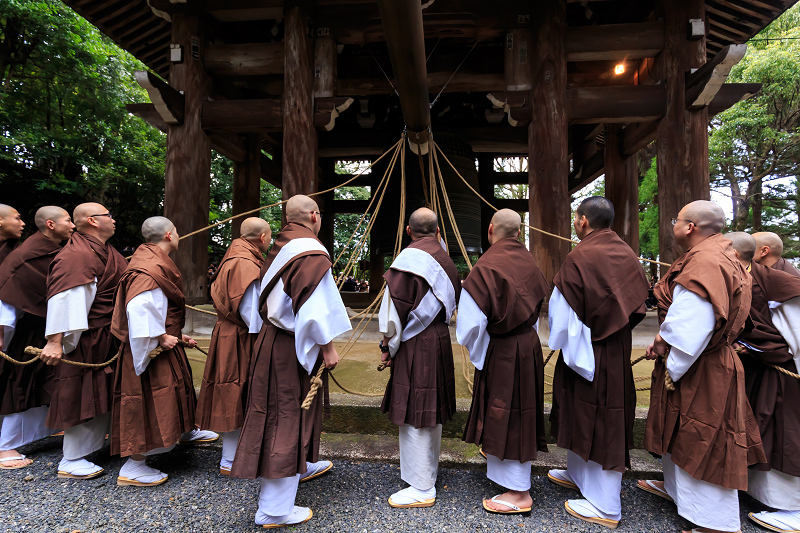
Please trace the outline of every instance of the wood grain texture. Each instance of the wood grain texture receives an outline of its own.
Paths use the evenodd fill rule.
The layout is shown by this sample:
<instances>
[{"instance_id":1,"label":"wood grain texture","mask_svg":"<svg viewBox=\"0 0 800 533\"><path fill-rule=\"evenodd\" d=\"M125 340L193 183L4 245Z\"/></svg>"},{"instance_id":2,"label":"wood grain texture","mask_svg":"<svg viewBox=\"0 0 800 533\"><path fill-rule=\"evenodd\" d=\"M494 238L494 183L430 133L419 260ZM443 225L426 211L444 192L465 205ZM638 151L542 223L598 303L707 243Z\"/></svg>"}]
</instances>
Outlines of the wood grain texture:
<instances>
[{"instance_id":1,"label":"wood grain texture","mask_svg":"<svg viewBox=\"0 0 800 533\"><path fill-rule=\"evenodd\" d=\"M184 48L184 62L170 64L170 86L184 93L185 104L184 121L182 125L168 125L167 137L164 215L175 224L179 234L188 233L208 225L210 197L210 167L211 143L202 128L201 116L203 103L210 91L211 81L202 68L203 29L197 16L187 13L174 13L172 23L172 42L181 44ZM208 233L204 232L182 241L174 259L183 276L183 286L187 304L206 302L207 295ZM194 59L190 53L193 36L200 42L199 59Z\"/></svg>"},{"instance_id":2,"label":"wood grain texture","mask_svg":"<svg viewBox=\"0 0 800 533\"><path fill-rule=\"evenodd\" d=\"M533 107L533 119L528 129L529 135L530 219L531 225L565 237L570 237L570 200L568 188L569 163L568 156L568 131L566 101L567 64L564 41L566 30L566 0L555 0L550 2L540 2L533 5L531 19L534 25L532 33L535 37L535 53L533 63L536 67L533 78L532 100L538 104ZM570 249L569 244L531 230L530 237L530 249L547 280L550 284Z\"/></svg>"},{"instance_id":3,"label":"wood grain texture","mask_svg":"<svg viewBox=\"0 0 800 533\"><path fill-rule=\"evenodd\" d=\"M638 173L635 156L624 156L621 151L621 126L616 124L608 124L605 131L605 196L614 204L615 212L615 217L611 227L633 250L638 255L639 253L639 210L638 187Z\"/></svg>"}]
</instances>

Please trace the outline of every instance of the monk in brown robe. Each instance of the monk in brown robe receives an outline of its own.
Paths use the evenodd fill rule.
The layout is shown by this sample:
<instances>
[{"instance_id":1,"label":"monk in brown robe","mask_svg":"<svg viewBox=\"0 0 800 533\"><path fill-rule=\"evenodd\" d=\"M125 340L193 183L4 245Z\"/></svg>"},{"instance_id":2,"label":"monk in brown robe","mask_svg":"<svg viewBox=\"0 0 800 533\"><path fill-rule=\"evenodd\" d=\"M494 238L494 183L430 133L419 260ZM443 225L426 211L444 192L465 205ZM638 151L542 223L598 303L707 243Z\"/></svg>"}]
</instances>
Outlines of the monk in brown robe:
<instances>
[{"instance_id":1,"label":"monk in brown robe","mask_svg":"<svg viewBox=\"0 0 800 533\"><path fill-rule=\"evenodd\" d=\"M268 222L260 218L253 217L243 220L240 229L241 237L234 240L221 261L211 280L210 292L218 318L212 334L199 397L196 418L200 428L222 433L223 447L219 473L229 475L244 418L246 403L246 387L253 345L262 325L258 309L260 282L260 270L264 263L263 253L267 252L271 243L271 230Z\"/></svg>"},{"instance_id":2,"label":"monk in brown robe","mask_svg":"<svg viewBox=\"0 0 800 533\"><path fill-rule=\"evenodd\" d=\"M472 402L463 440L480 446L487 455L487 478L511 490L482 503L489 512L512 513L530 513L531 461L536 459L538 451L547 452L544 413L544 369L541 345L536 328L540 309L550 287L528 249L518 241L521 225L519 213L503 208L493 216L488 231L489 248L477 262L463 284L458 310L457 341L468 348L471 360L475 366Z\"/></svg>"},{"instance_id":3,"label":"monk in brown robe","mask_svg":"<svg viewBox=\"0 0 800 533\"><path fill-rule=\"evenodd\" d=\"M99 203L83 203L74 208L73 219L76 229L68 242L51 263L48 279L46 336L48 340L40 358L48 365L56 365L54 385L46 426L64 430L63 457L58 466L59 478L89 479L100 475L104 469L83 458L104 446L110 418L114 364L98 368L88 368L60 363L62 356L78 362L100 364L112 359L119 349L119 343L110 333L114 291L126 266L125 258L107 242L115 233L115 222L112 215Z\"/></svg>"},{"instance_id":4,"label":"monk in brown robe","mask_svg":"<svg viewBox=\"0 0 800 533\"><path fill-rule=\"evenodd\" d=\"M25 225L19 212L12 207L5 204L0 203L0 265L14 248L19 245Z\"/></svg>"},{"instance_id":5,"label":"monk in brown robe","mask_svg":"<svg viewBox=\"0 0 800 533\"><path fill-rule=\"evenodd\" d=\"M384 336L381 346L382 360L391 366L391 374L380 409L389 415L390 421L399 427L401 476L410 486L389 497L390 506L403 508L432 506L435 502L442 424L450 420L455 412L455 383L452 347L448 324L458 303L461 287L457 271L442 242L436 214L428 208L420 208L411 215L406 231L412 237L412 243L398 255L384 277L387 283L379 313L379 330Z\"/></svg>"},{"instance_id":6,"label":"monk in brown robe","mask_svg":"<svg viewBox=\"0 0 800 533\"><path fill-rule=\"evenodd\" d=\"M621 518L621 485L623 472L630 464L629 450L634 446L633 429L635 419L636 393L631 364L632 330L645 316L649 286L642 266L630 247L610 229L615 214L613 204L604 197L589 197L578 206L573 225L581 241L569 254L553 280L555 287L549 303L550 348L562 350L554 374L551 432L559 446L568 450L568 470L551 470L547 477L554 483L581 491L584 498L565 502L566 510L577 518L615 528Z\"/></svg>"},{"instance_id":7,"label":"monk in brown robe","mask_svg":"<svg viewBox=\"0 0 800 533\"><path fill-rule=\"evenodd\" d=\"M0 267L0 348L18 361L26 361L33 357L24 353L26 346L43 347L46 343L45 335L46 315L47 275L50 264L61 247L61 243L69 238L74 228L70 216L64 209L54 206L45 206L36 211L35 222L39 230L11 253ZM16 452L16 448L52 434L45 424L55 368L39 362L23 366L13 364L2 358L0 365L0 469L16 469L29 465L33 461ZM6 329L10 330L8 335L3 335Z\"/></svg>"},{"instance_id":8,"label":"monk in brown robe","mask_svg":"<svg viewBox=\"0 0 800 533\"><path fill-rule=\"evenodd\" d=\"M749 275L737 259L731 244L720 233L725 221L724 211L712 201L695 201L684 207L673 221L675 242L687 251L674 262L655 288L661 329L647 350L648 357L657 360L654 366L644 446L648 451L662 456L665 482L639 481L640 488L675 502L680 515L699 526L701 532L735 532L740 530L738 490L747 490L748 465L766 462L757 425L745 393L744 369L732 346L745 327L751 305L751 283ZM667 371L674 384L674 390L668 390L664 384Z\"/></svg>"},{"instance_id":9,"label":"monk in brown robe","mask_svg":"<svg viewBox=\"0 0 800 533\"><path fill-rule=\"evenodd\" d=\"M750 519L762 526L775 531L800 531L800 441L797 437L800 433L800 380L778 372L776 366L797 374L800 351L800 278L752 261L757 248L755 238L743 232L727 233L724 237L732 242L738 258L752 276L752 301L750 317L754 327L745 331L738 341L741 349L747 395L759 427L767 462L754 465L748 470L748 494L767 506L779 510L772 512L749 513Z\"/></svg>"},{"instance_id":10,"label":"monk in brown robe","mask_svg":"<svg viewBox=\"0 0 800 533\"><path fill-rule=\"evenodd\" d=\"M770 232L757 232L752 235L756 241L756 249L753 260L761 265L785 272L800 278L800 271L782 257L784 245L782 240L777 234Z\"/></svg>"},{"instance_id":11,"label":"monk in brown robe","mask_svg":"<svg viewBox=\"0 0 800 533\"><path fill-rule=\"evenodd\" d=\"M349 318L333 279L329 254L317 237L322 217L315 200L303 195L295 195L285 205L286 224L273 245L261 270L259 307L263 325L254 346L249 375L246 413L231 473L232 477L251 479L260 477L261 489L255 523L267 527L278 527L305 522L313 516L311 509L294 505L300 478L309 472L323 472L333 465L329 462L318 462L324 391L319 389L308 410L300 408L311 387L311 379L323 364L328 369L334 368L340 359L332 340L351 329Z\"/></svg>"},{"instance_id":12,"label":"monk in brown robe","mask_svg":"<svg viewBox=\"0 0 800 533\"><path fill-rule=\"evenodd\" d=\"M191 370L184 348L197 346L194 339L181 333L185 320L185 306L181 274L168 254L178 249L180 237L173 223L165 217L158 216L145 219L141 231L146 242L138 247L121 279L116 293L111 331L123 344L114 379L111 439L111 453L129 458L120 471L117 481L118 486L150 487L164 483L169 478L166 474L146 465L146 456L162 453L170 450L194 428L196 401Z\"/></svg>"}]
</instances>

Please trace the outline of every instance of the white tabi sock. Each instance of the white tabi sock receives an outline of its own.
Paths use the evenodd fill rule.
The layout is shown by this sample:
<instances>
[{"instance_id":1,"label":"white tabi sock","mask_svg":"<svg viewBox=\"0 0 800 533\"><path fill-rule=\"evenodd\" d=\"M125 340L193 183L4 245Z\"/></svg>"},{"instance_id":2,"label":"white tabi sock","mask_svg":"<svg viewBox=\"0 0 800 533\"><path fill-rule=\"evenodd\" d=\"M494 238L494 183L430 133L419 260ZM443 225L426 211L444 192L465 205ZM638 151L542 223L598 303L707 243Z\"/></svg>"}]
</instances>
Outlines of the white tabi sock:
<instances>
[{"instance_id":1,"label":"white tabi sock","mask_svg":"<svg viewBox=\"0 0 800 533\"><path fill-rule=\"evenodd\" d=\"M800 511L777 511L773 512L766 512L754 513L753 516L759 520L781 530L788 531L796 531L800 530Z\"/></svg>"},{"instance_id":2,"label":"white tabi sock","mask_svg":"<svg viewBox=\"0 0 800 533\"><path fill-rule=\"evenodd\" d=\"M218 439L219 435L213 431L194 429L183 434L180 438L180 442L188 442L203 441L212 442L217 439Z\"/></svg>"},{"instance_id":3,"label":"white tabi sock","mask_svg":"<svg viewBox=\"0 0 800 533\"><path fill-rule=\"evenodd\" d=\"M220 463L220 467L229 470L232 466L233 460L234 460L239 438L241 432L241 428L236 430L222 433L222 457Z\"/></svg>"},{"instance_id":4,"label":"white tabi sock","mask_svg":"<svg viewBox=\"0 0 800 533\"><path fill-rule=\"evenodd\" d=\"M333 465L331 461L324 460L314 463L306 462L307 472L301 476L301 480L305 479L314 475L318 472L323 471Z\"/></svg>"},{"instance_id":5,"label":"white tabi sock","mask_svg":"<svg viewBox=\"0 0 800 533\"><path fill-rule=\"evenodd\" d=\"M58 471L77 476L86 476L101 471L102 468L84 459L70 460L63 457L58 466Z\"/></svg>"},{"instance_id":6,"label":"white tabi sock","mask_svg":"<svg viewBox=\"0 0 800 533\"><path fill-rule=\"evenodd\" d=\"M147 466L146 460L139 461L129 458L120 470L119 476L144 483L153 483L168 477L168 475L156 469Z\"/></svg>"},{"instance_id":7,"label":"white tabi sock","mask_svg":"<svg viewBox=\"0 0 800 533\"><path fill-rule=\"evenodd\" d=\"M276 517L264 514L257 514L256 519L256 524L259 525L275 524L282 525L290 525L302 523L310 518L312 514L310 508L304 507L294 506L292 510L288 515Z\"/></svg>"},{"instance_id":8,"label":"white tabi sock","mask_svg":"<svg viewBox=\"0 0 800 533\"><path fill-rule=\"evenodd\" d=\"M435 486L427 490L420 490L413 487L409 487L393 494L392 493L391 499L393 503L400 505L406 505L427 500L436 498L436 491Z\"/></svg>"},{"instance_id":9,"label":"white tabi sock","mask_svg":"<svg viewBox=\"0 0 800 533\"><path fill-rule=\"evenodd\" d=\"M555 469L551 469L548 473L552 476L563 481L574 483L573 479L569 475L567 470Z\"/></svg>"},{"instance_id":10,"label":"white tabi sock","mask_svg":"<svg viewBox=\"0 0 800 533\"><path fill-rule=\"evenodd\" d=\"M572 510L585 517L594 518L601 518L619 521L619 517L604 513L598 509L587 500L585 499L580 499L578 500L568 500L568 504Z\"/></svg>"}]
</instances>

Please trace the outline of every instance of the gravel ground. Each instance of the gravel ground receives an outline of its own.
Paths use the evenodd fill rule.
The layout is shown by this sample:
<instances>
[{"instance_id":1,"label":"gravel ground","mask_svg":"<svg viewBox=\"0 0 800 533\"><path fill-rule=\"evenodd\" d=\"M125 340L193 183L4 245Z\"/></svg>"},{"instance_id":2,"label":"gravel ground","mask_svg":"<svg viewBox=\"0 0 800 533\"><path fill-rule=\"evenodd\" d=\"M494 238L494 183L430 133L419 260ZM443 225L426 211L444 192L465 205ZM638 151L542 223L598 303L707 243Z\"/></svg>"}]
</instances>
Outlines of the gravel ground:
<instances>
[{"instance_id":1,"label":"gravel ground","mask_svg":"<svg viewBox=\"0 0 800 533\"><path fill-rule=\"evenodd\" d=\"M219 448L180 448L151 460L151 464L171 475L168 483L153 489L116 486L116 479L122 460L102 450L90 458L108 470L106 475L89 481L58 480L55 474L60 455L61 438L49 438L24 448L35 460L33 467L0 473L2 484L0 495L0 531L73 533L104 532L219 532L260 531L253 521L257 500L258 485L257 481L228 479L218 475ZM313 508L314 516L307 524L288 529L292 531L349 531L369 533L388 531L471 531L603 532L605 527L586 524L568 515L563 506L565 500L578 496L572 491L555 486L540 476L533 479L534 512L531 517L489 515L480 506L481 498L503 492L479 471L440 469L437 504L432 508L403 510L389 508L385 498L403 486L396 464L337 462L330 474L300 486L296 504ZM673 505L636 489L633 481L625 480L623 484L623 519L618 530L633 532L675 532L688 524L678 516ZM742 494L741 503L743 532L763 531L752 525L745 516L747 512L764 510L763 506Z\"/></svg>"}]
</instances>

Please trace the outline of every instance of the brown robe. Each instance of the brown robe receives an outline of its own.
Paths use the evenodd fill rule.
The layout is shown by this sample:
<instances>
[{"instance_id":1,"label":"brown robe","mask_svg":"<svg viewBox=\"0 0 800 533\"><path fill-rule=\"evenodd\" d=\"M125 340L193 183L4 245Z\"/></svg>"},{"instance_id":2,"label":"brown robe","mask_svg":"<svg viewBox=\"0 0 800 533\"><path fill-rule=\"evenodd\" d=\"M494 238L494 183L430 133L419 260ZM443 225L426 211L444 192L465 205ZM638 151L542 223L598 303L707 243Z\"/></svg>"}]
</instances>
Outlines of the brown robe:
<instances>
[{"instance_id":1,"label":"brown robe","mask_svg":"<svg viewBox=\"0 0 800 533\"><path fill-rule=\"evenodd\" d=\"M180 272L167 254L156 245L148 243L138 247L120 281L116 296L111 330L115 337L124 343L122 353L117 365L114 379L111 442L111 453L125 457L176 444L183 433L194 429L196 401L191 371L184 348L179 343L175 348L162 352L150 361L142 375L136 376L128 335L127 304L139 294L160 288L168 301L165 328L166 333L181 339L185 318L185 305Z\"/></svg>"},{"instance_id":2,"label":"brown robe","mask_svg":"<svg viewBox=\"0 0 800 533\"><path fill-rule=\"evenodd\" d=\"M306 472L306 461L314 462L318 460L324 392L317 394L308 411L300 408L311 386L311 377L315 375L322 361L321 353L310 377L297 358L294 334L278 327L268 320L267 297L279 280L283 281L284 291L291 300L295 315L312 294L332 264L327 253L317 250L297 254L272 280L265 280L268 284L262 291L259 299L260 313L264 322L253 349L249 375L246 413L231 473L231 477L251 479L258 477L273 479L285 478ZM283 247L296 238L317 238L313 232L300 224L289 223L283 229L275 241L261 270L262 278Z\"/></svg>"},{"instance_id":3,"label":"brown robe","mask_svg":"<svg viewBox=\"0 0 800 533\"><path fill-rule=\"evenodd\" d=\"M483 447L484 452L502 460L509 459L525 462L536 459L538 451L547 452L544 413L544 366L540 340L534 326L549 288L544 276L527 248L515 239L503 239L494 243L478 261L462 285L488 319L487 330L490 336L483 369L475 369L472 402L465 429L463 440Z\"/></svg>"},{"instance_id":4,"label":"brown robe","mask_svg":"<svg viewBox=\"0 0 800 533\"><path fill-rule=\"evenodd\" d=\"M770 268L777 270L782 271L796 277L800 278L800 271L785 259L780 257L777 262Z\"/></svg>"},{"instance_id":5,"label":"brown robe","mask_svg":"<svg viewBox=\"0 0 800 533\"><path fill-rule=\"evenodd\" d=\"M607 470L622 472L630 465L629 450L634 447L633 428L635 420L636 394L631 363L631 330L644 318L646 311L644 303L649 294L649 286L643 268L631 248L610 229L594 230L572 250L554 278L554 283L583 324L590 328L595 362L594 380L589 382L572 369L559 356L554 374L551 432L560 447L568 449L586 461L594 461Z\"/></svg>"},{"instance_id":6,"label":"brown robe","mask_svg":"<svg viewBox=\"0 0 800 533\"><path fill-rule=\"evenodd\" d=\"M20 245L22 241L19 239L8 239L0 242L0 266L8 256L16 247Z\"/></svg>"},{"instance_id":7,"label":"brown robe","mask_svg":"<svg viewBox=\"0 0 800 533\"><path fill-rule=\"evenodd\" d=\"M36 232L10 254L0 267L0 300L24 312L18 319L13 338L4 351L16 360L26 361L34 357L23 352L27 346L42 348L46 343L45 335L47 300L47 274L50 263L61 248L61 244L51 240L40 232ZM0 358L0 415L19 413L35 407L49 405L55 367L46 365L41 361L23 366L13 364Z\"/></svg>"},{"instance_id":8,"label":"brown robe","mask_svg":"<svg viewBox=\"0 0 800 533\"><path fill-rule=\"evenodd\" d=\"M109 360L118 352L119 344L110 331L114 300L114 292L127 264L123 256L111 246L91 236L75 232L67 243L51 263L47 282L49 298L66 290L90 283L97 279L97 291L88 316L88 330L82 333L77 348L64 356L73 361L96 364ZM65 429L79 425L95 417L111 411L114 364L97 369L90 369L59 363L55 368L55 380L46 427Z\"/></svg>"},{"instance_id":9,"label":"brown robe","mask_svg":"<svg viewBox=\"0 0 800 533\"><path fill-rule=\"evenodd\" d=\"M228 432L242 428L246 403L246 386L253 346L257 335L248 333L248 328L239 313L239 306L246 291L252 283L260 278L260 269L264 262L262 254L256 245L242 237L233 241L222 260L211 282L211 294L218 317L212 334L199 397L196 417L199 428L221 432Z\"/></svg>"},{"instance_id":10,"label":"brown robe","mask_svg":"<svg viewBox=\"0 0 800 533\"><path fill-rule=\"evenodd\" d=\"M800 296L800 279L782 271L769 268L753 262L751 266L752 284L752 299L750 318L755 328L745 332L740 339L757 350L748 350L748 355L740 355L745 373L745 387L760 433L767 461L753 466L754 469L766 471L773 469L794 476L800 476L800 412L800 380L784 375L766 364L780 366L796 374L797 370L788 345L772 322L769 302L773 301L782 303Z\"/></svg>"},{"instance_id":11,"label":"brown robe","mask_svg":"<svg viewBox=\"0 0 800 533\"><path fill-rule=\"evenodd\" d=\"M393 359L390 376L381 406L382 411L389 414L390 421L396 425L408 424L418 428L429 428L449 421L455 413L455 375L451 339L444 308L427 328L414 337L401 343ZM390 268L384 276L393 302L403 326L407 324L409 313L417 307L431 287L422 277ZM454 288L457 302L460 294L461 286L455 265L436 237L423 237L412 242L408 248L417 248L429 254L442 266Z\"/></svg>"},{"instance_id":12,"label":"brown robe","mask_svg":"<svg viewBox=\"0 0 800 533\"><path fill-rule=\"evenodd\" d=\"M694 478L729 489L747 490L747 465L766 461L758 428L746 396L744 369L732 346L744 328L751 304L751 278L734 254L732 243L719 234L714 234L693 247L675 261L655 289L660 323L664 321L671 303L675 288L678 284L710 302L716 318L713 334L706 348L682 378L675 383L675 391L667 391L664 385L666 362L661 358L656 360L652 376L650 411L648 415L644 443L646 450L659 455L670 453L674 463Z\"/></svg>"}]
</instances>

